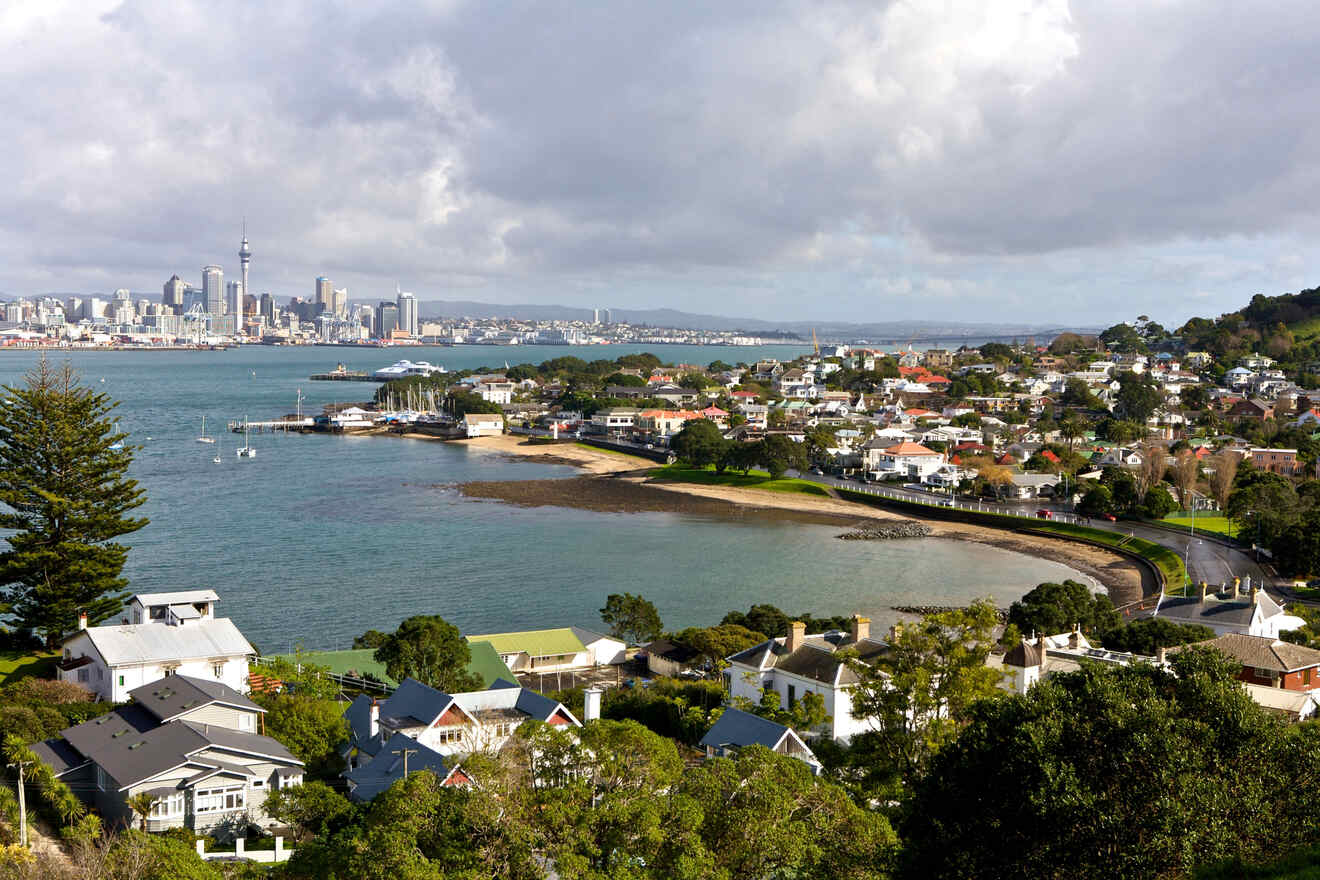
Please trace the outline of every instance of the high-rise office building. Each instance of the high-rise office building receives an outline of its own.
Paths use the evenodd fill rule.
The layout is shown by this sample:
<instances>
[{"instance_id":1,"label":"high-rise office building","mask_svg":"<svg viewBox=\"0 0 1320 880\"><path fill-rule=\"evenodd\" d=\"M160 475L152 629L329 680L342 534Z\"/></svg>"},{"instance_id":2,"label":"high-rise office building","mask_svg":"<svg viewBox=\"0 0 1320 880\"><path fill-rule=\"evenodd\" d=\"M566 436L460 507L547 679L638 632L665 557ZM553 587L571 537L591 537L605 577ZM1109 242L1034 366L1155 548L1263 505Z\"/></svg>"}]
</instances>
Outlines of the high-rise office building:
<instances>
[{"instance_id":1,"label":"high-rise office building","mask_svg":"<svg viewBox=\"0 0 1320 880\"><path fill-rule=\"evenodd\" d=\"M238 316L244 315L243 299L249 292L249 271L251 256L251 252L246 234L246 224L244 220L243 238L240 247L239 253L241 268L241 286L235 297L231 301L233 307L232 311ZM241 330L242 319L240 316L239 326Z\"/></svg>"},{"instance_id":2,"label":"high-rise office building","mask_svg":"<svg viewBox=\"0 0 1320 880\"><path fill-rule=\"evenodd\" d=\"M604 324L608 324L612 323L611 315L611 311L609 308L601 309L601 317Z\"/></svg>"},{"instance_id":3,"label":"high-rise office building","mask_svg":"<svg viewBox=\"0 0 1320 880\"><path fill-rule=\"evenodd\" d=\"M398 320L398 327L414 337L418 335L419 325L416 299L412 293L398 290L396 285L396 304Z\"/></svg>"},{"instance_id":4,"label":"high-rise office building","mask_svg":"<svg viewBox=\"0 0 1320 880\"><path fill-rule=\"evenodd\" d=\"M339 288L333 290L331 305L330 309L338 318L347 315L348 296L347 288Z\"/></svg>"},{"instance_id":5,"label":"high-rise office building","mask_svg":"<svg viewBox=\"0 0 1320 880\"><path fill-rule=\"evenodd\" d=\"M223 270L217 265L208 265L202 269L202 287L207 313L214 315L224 315L224 301Z\"/></svg>"},{"instance_id":6,"label":"high-rise office building","mask_svg":"<svg viewBox=\"0 0 1320 880\"><path fill-rule=\"evenodd\" d=\"M259 312L265 318L268 325L273 324L275 316L275 311L274 300L270 292L261 294L260 299Z\"/></svg>"},{"instance_id":7,"label":"high-rise office building","mask_svg":"<svg viewBox=\"0 0 1320 880\"><path fill-rule=\"evenodd\" d=\"M333 287L329 279L322 276L316 279L315 284L313 301L317 308L317 313L331 310L333 306Z\"/></svg>"},{"instance_id":8,"label":"high-rise office building","mask_svg":"<svg viewBox=\"0 0 1320 880\"><path fill-rule=\"evenodd\" d=\"M394 330L399 328L399 311L396 303L382 301L378 305L375 337L382 339L388 339Z\"/></svg>"},{"instance_id":9,"label":"high-rise office building","mask_svg":"<svg viewBox=\"0 0 1320 880\"><path fill-rule=\"evenodd\" d=\"M184 292L188 285L175 273L163 286L162 304L173 314L181 314L183 310Z\"/></svg>"},{"instance_id":10,"label":"high-rise office building","mask_svg":"<svg viewBox=\"0 0 1320 880\"><path fill-rule=\"evenodd\" d=\"M241 281L234 280L226 283L225 308L226 314L231 314L237 317L237 325L241 328L243 310L242 305L244 292Z\"/></svg>"}]
</instances>

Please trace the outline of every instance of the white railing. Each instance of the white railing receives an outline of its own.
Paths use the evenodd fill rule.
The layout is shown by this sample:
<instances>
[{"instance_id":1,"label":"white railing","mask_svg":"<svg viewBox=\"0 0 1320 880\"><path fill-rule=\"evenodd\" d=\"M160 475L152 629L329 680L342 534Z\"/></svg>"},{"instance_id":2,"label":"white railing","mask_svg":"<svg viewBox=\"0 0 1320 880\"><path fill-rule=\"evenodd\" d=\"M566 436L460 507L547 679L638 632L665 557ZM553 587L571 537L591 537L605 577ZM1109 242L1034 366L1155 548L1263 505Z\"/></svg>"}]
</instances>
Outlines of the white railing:
<instances>
[{"instance_id":1,"label":"white railing","mask_svg":"<svg viewBox=\"0 0 1320 880\"><path fill-rule=\"evenodd\" d=\"M204 840L197 840L195 845L199 857L205 860L227 858L246 859L254 862L267 863L278 863L286 861L291 857L293 850L284 848L284 839L280 836L275 836L273 850L246 850L246 838L235 838L234 843L234 849L228 851L216 850L206 851Z\"/></svg>"}]
</instances>

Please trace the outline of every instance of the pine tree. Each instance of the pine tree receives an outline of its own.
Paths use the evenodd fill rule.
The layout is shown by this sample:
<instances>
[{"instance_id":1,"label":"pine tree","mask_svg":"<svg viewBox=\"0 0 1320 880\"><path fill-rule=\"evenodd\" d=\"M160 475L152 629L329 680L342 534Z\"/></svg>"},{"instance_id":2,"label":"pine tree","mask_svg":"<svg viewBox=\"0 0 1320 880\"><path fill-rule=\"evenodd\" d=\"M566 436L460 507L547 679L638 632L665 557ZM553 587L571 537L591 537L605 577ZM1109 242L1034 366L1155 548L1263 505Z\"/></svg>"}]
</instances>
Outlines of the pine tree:
<instances>
[{"instance_id":1,"label":"pine tree","mask_svg":"<svg viewBox=\"0 0 1320 880\"><path fill-rule=\"evenodd\" d=\"M71 366L54 367L43 358L18 387L4 386L0 415L0 528L14 531L0 557L0 608L20 626L43 633L50 644L76 625L79 612L86 613L92 625L119 612L127 582L121 575L128 548L112 540L142 528L148 520L125 515L146 500L136 481L125 477L133 454L111 413L118 403L82 385Z\"/></svg>"}]
</instances>

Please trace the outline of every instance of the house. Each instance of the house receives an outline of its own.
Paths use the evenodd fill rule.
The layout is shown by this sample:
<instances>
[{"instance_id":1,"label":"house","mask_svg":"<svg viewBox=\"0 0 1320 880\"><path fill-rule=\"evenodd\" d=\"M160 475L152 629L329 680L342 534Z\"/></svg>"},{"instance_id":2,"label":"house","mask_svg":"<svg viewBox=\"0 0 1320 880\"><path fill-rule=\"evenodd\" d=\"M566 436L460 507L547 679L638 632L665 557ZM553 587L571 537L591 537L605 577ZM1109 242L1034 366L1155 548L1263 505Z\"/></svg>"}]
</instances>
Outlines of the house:
<instances>
[{"instance_id":1,"label":"house","mask_svg":"<svg viewBox=\"0 0 1320 880\"><path fill-rule=\"evenodd\" d=\"M581 723L566 706L535 691L500 680L486 690L448 695L408 677L384 702L360 694L343 713L349 728L349 740L340 751L348 766L344 774L351 791L360 787L355 799L368 800L404 775L403 761L393 762L389 756L415 749L430 763L445 784L465 784L457 758L475 751L499 751L523 722L533 720L554 726L581 727ZM588 717L595 717L596 705Z\"/></svg>"},{"instance_id":2,"label":"house","mask_svg":"<svg viewBox=\"0 0 1320 880\"><path fill-rule=\"evenodd\" d=\"M1293 476L1300 473L1301 466L1297 459L1298 449L1266 448L1250 448L1248 455L1254 467L1285 476Z\"/></svg>"},{"instance_id":3,"label":"house","mask_svg":"<svg viewBox=\"0 0 1320 880\"><path fill-rule=\"evenodd\" d=\"M504 419L502 414L466 413L461 420L467 437L472 438L488 436L500 436L504 430Z\"/></svg>"},{"instance_id":4,"label":"house","mask_svg":"<svg viewBox=\"0 0 1320 880\"><path fill-rule=\"evenodd\" d=\"M635 408L615 407L597 411L591 418L591 425L597 433L609 433L626 432L633 428L639 410Z\"/></svg>"},{"instance_id":5,"label":"house","mask_svg":"<svg viewBox=\"0 0 1320 880\"><path fill-rule=\"evenodd\" d=\"M945 464L944 455L917 443L906 441L891 445L875 444L873 441L865 445L867 469L881 479L890 475L899 475L907 479L919 480L936 471Z\"/></svg>"},{"instance_id":6,"label":"house","mask_svg":"<svg viewBox=\"0 0 1320 880\"><path fill-rule=\"evenodd\" d=\"M63 640L56 677L85 686L102 700L118 703L127 700L132 690L172 674L219 682L240 693L248 692L248 661L257 654L230 619L215 617L216 592L209 590L135 595L130 599L124 621L131 619L139 622L88 627L86 616L79 617L80 629Z\"/></svg>"},{"instance_id":7,"label":"house","mask_svg":"<svg viewBox=\"0 0 1320 880\"><path fill-rule=\"evenodd\" d=\"M1262 589L1252 586L1247 596L1240 596L1236 582L1222 598L1202 582L1198 596L1163 599L1157 612L1158 616L1179 624L1196 624L1208 627L1218 635L1232 633L1276 639L1281 632L1297 629L1305 623L1302 619L1289 614Z\"/></svg>"},{"instance_id":8,"label":"house","mask_svg":"<svg viewBox=\"0 0 1320 880\"><path fill-rule=\"evenodd\" d=\"M1274 418L1274 406L1266 401L1252 399L1248 400L1238 400L1228 409L1225 415L1229 418L1238 419L1242 418L1260 420L1266 420Z\"/></svg>"},{"instance_id":9,"label":"house","mask_svg":"<svg viewBox=\"0 0 1320 880\"><path fill-rule=\"evenodd\" d=\"M798 734L787 726L735 708L726 708L712 727L699 742L699 747L704 748L707 759L718 757L733 757L740 748L760 744L774 752L801 760L809 766L814 774L819 774L823 768L812 751Z\"/></svg>"},{"instance_id":10,"label":"house","mask_svg":"<svg viewBox=\"0 0 1320 880\"><path fill-rule=\"evenodd\" d=\"M692 662L700 656L698 652L688 646L676 644L666 639L658 639L646 645L642 649L646 656L648 672L657 676L676 677L690 671Z\"/></svg>"},{"instance_id":11,"label":"house","mask_svg":"<svg viewBox=\"0 0 1320 880\"><path fill-rule=\"evenodd\" d=\"M637 430L651 433L664 437L672 436L680 431L687 421L701 418L700 413L692 410L644 410L636 416L635 423Z\"/></svg>"},{"instance_id":12,"label":"house","mask_svg":"<svg viewBox=\"0 0 1320 880\"><path fill-rule=\"evenodd\" d=\"M483 381L475 384L472 388L472 392L488 402L499 404L507 404L511 403L514 390L514 383L506 381Z\"/></svg>"},{"instance_id":13,"label":"house","mask_svg":"<svg viewBox=\"0 0 1320 880\"><path fill-rule=\"evenodd\" d=\"M467 636L469 643L488 642L513 673L563 671L623 663L626 658L626 646L623 641L579 627L566 627L551 629Z\"/></svg>"},{"instance_id":14,"label":"house","mask_svg":"<svg viewBox=\"0 0 1320 880\"><path fill-rule=\"evenodd\" d=\"M779 693L781 705L792 707L800 696L814 692L823 698L825 710L830 719L824 732L834 740L849 741L855 734L871 729L864 721L853 717L851 691L858 681L856 673L836 655L843 648L852 648L863 662L875 660L888 649L886 643L870 636L870 619L858 616L853 619L849 634L838 632L807 636L803 622L791 622L788 636L770 639L727 658L729 665L723 673L731 699L741 697L759 703L763 688Z\"/></svg>"},{"instance_id":15,"label":"house","mask_svg":"<svg viewBox=\"0 0 1320 880\"><path fill-rule=\"evenodd\" d=\"M1199 647L1213 648L1243 666L1238 678L1250 684L1295 691L1310 691L1320 689L1320 651L1273 638L1234 633L1228 633L1208 641L1194 643ZM1185 650L1189 645L1169 649L1169 653Z\"/></svg>"},{"instance_id":16,"label":"house","mask_svg":"<svg viewBox=\"0 0 1320 880\"><path fill-rule=\"evenodd\" d=\"M342 775L347 784L349 799L360 803L367 802L390 787L407 773L412 773L424 770L432 772L442 786L466 785L470 782L454 756L442 755L403 733L396 733L373 754Z\"/></svg>"},{"instance_id":17,"label":"house","mask_svg":"<svg viewBox=\"0 0 1320 880\"><path fill-rule=\"evenodd\" d=\"M263 709L222 682L173 675L136 688L126 695L132 700L106 714L64 730L59 736L31 746L38 757L85 802L99 811L107 829L134 820L127 800L145 792L158 798L147 819L149 832L178 827L220 834L246 827L248 821L269 825L263 809L268 792L302 783L304 766L278 741L257 733Z\"/></svg>"}]
</instances>

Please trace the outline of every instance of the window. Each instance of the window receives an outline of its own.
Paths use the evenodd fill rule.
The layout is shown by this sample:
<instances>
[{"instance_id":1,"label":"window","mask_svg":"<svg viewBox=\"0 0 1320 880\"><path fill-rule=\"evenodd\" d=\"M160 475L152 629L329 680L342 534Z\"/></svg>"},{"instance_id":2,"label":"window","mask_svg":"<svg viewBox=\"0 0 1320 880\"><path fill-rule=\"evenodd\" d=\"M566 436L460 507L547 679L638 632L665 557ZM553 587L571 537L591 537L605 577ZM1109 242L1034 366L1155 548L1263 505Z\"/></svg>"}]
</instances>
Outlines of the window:
<instances>
[{"instance_id":1,"label":"window","mask_svg":"<svg viewBox=\"0 0 1320 880\"><path fill-rule=\"evenodd\" d=\"M260 779L256 779L252 781L251 786L255 789L264 787L264 780Z\"/></svg>"},{"instance_id":2,"label":"window","mask_svg":"<svg viewBox=\"0 0 1320 880\"><path fill-rule=\"evenodd\" d=\"M225 664L224 662L213 663L213 673L216 678L222 678Z\"/></svg>"},{"instance_id":3,"label":"window","mask_svg":"<svg viewBox=\"0 0 1320 880\"><path fill-rule=\"evenodd\" d=\"M89 671L86 667L78 669L77 674L77 679L79 683L87 683L89 680Z\"/></svg>"},{"instance_id":4,"label":"window","mask_svg":"<svg viewBox=\"0 0 1320 880\"><path fill-rule=\"evenodd\" d=\"M125 675L118 675L118 685L122 687L125 683Z\"/></svg>"},{"instance_id":5,"label":"window","mask_svg":"<svg viewBox=\"0 0 1320 880\"><path fill-rule=\"evenodd\" d=\"M788 708L794 707L796 703L796 686L791 684L787 685L787 698Z\"/></svg>"},{"instance_id":6,"label":"window","mask_svg":"<svg viewBox=\"0 0 1320 880\"><path fill-rule=\"evenodd\" d=\"M447 744L461 742L463 735L463 730L460 728L452 728L454 729L438 730L436 734L436 742L439 744Z\"/></svg>"},{"instance_id":7,"label":"window","mask_svg":"<svg viewBox=\"0 0 1320 880\"><path fill-rule=\"evenodd\" d=\"M162 819L182 815L184 811L184 797L183 792L158 797L154 803L149 814L152 819Z\"/></svg>"},{"instance_id":8,"label":"window","mask_svg":"<svg viewBox=\"0 0 1320 880\"><path fill-rule=\"evenodd\" d=\"M222 788L202 789L196 790L194 797L194 812L199 814L203 813L242 810L246 808L246 798L245 789L242 785Z\"/></svg>"},{"instance_id":9,"label":"window","mask_svg":"<svg viewBox=\"0 0 1320 880\"><path fill-rule=\"evenodd\" d=\"M253 715L249 713L245 712L239 715L239 730L249 731L253 729Z\"/></svg>"},{"instance_id":10,"label":"window","mask_svg":"<svg viewBox=\"0 0 1320 880\"><path fill-rule=\"evenodd\" d=\"M104 674L105 670L101 667L97 667L97 680L100 681L104 679Z\"/></svg>"},{"instance_id":11,"label":"window","mask_svg":"<svg viewBox=\"0 0 1320 880\"><path fill-rule=\"evenodd\" d=\"M99 790L104 791L106 788L108 778L103 769L98 765L96 768L96 785Z\"/></svg>"}]
</instances>

